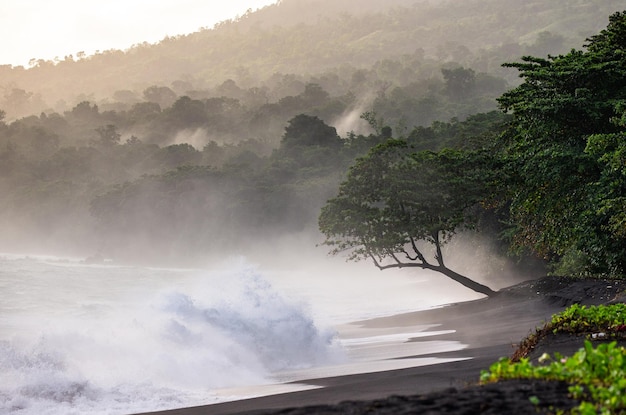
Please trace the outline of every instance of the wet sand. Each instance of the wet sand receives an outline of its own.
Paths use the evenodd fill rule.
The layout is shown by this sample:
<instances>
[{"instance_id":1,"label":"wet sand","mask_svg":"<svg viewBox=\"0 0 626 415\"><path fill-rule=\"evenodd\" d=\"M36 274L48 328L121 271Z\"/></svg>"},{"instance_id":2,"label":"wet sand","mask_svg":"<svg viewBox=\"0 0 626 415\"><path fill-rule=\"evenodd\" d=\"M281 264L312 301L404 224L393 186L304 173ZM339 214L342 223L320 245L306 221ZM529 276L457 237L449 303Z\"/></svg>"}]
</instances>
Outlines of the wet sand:
<instances>
[{"instance_id":1,"label":"wet sand","mask_svg":"<svg viewBox=\"0 0 626 415\"><path fill-rule=\"evenodd\" d=\"M365 401L378 399L388 403L391 395L420 395L452 388L456 391L477 384L480 372L502 357L511 355L520 341L550 319L551 315L562 310L573 303L590 304L601 304L615 300L626 287L626 283L622 281L596 280L578 280L548 277L535 281L530 281L502 290L497 296L463 303L453 304L442 308L356 322L352 325L365 328L399 328L420 325L437 325L436 331L451 331L426 339L419 337L409 341L456 340L469 346L459 351L435 353L430 357L465 359L454 362L372 373L310 379L303 383L319 387L309 390L278 394L211 405L157 412L152 414L176 415L260 414L267 413L283 408L303 408L293 413L321 413L325 411L312 409L308 412L305 407L323 404L325 409L344 401ZM456 396L451 389L450 396Z\"/></svg>"}]
</instances>

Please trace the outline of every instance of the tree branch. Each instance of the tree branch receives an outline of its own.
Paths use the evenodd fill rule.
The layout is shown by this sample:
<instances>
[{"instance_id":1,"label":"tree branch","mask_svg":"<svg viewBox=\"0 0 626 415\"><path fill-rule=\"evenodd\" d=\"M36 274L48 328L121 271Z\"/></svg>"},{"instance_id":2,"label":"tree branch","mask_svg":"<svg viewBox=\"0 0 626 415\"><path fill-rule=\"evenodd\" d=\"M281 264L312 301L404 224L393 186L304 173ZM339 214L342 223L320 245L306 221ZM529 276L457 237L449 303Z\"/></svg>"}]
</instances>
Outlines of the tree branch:
<instances>
[{"instance_id":1,"label":"tree branch","mask_svg":"<svg viewBox=\"0 0 626 415\"><path fill-rule=\"evenodd\" d=\"M388 267L382 266L377 260L371 252L368 252L369 255L373 261L375 265L378 269L383 270L390 267Z\"/></svg>"},{"instance_id":2,"label":"tree branch","mask_svg":"<svg viewBox=\"0 0 626 415\"><path fill-rule=\"evenodd\" d=\"M421 252L418 248L415 240L414 237L410 237L410 242L411 240L412 247L417 256L417 257L422 263L427 264L429 264L428 263L425 258Z\"/></svg>"},{"instance_id":3,"label":"tree branch","mask_svg":"<svg viewBox=\"0 0 626 415\"><path fill-rule=\"evenodd\" d=\"M402 267L404 263L398 259L395 253L391 252L389 252L389 254L396 262L400 267Z\"/></svg>"},{"instance_id":4,"label":"tree branch","mask_svg":"<svg viewBox=\"0 0 626 415\"><path fill-rule=\"evenodd\" d=\"M436 253L435 258L440 266L445 268L443 257L440 240L439 235L439 230L438 230L434 232L433 237L435 243L436 249Z\"/></svg>"},{"instance_id":5,"label":"tree branch","mask_svg":"<svg viewBox=\"0 0 626 415\"><path fill-rule=\"evenodd\" d=\"M408 260L412 261L416 261L420 258L419 257L417 254L415 257L411 257L411 256L406 250L402 250L402 251Z\"/></svg>"},{"instance_id":6,"label":"tree branch","mask_svg":"<svg viewBox=\"0 0 626 415\"><path fill-rule=\"evenodd\" d=\"M437 266L425 263L406 263L398 262L386 265L382 265L376 260L374 256L370 254L377 268L380 270L409 267L425 269L440 273L468 288L476 292L484 294L488 296L493 296L498 293L486 286L455 272L444 266Z\"/></svg>"}]
</instances>

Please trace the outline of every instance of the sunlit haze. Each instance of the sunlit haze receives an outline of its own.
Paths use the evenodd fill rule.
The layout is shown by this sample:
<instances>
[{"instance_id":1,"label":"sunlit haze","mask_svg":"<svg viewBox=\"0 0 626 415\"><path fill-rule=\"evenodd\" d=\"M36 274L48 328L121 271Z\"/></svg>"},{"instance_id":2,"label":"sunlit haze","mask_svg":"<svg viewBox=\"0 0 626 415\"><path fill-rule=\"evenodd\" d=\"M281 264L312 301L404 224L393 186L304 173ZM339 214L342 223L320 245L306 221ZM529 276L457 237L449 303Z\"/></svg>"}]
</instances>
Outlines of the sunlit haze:
<instances>
[{"instance_id":1,"label":"sunlit haze","mask_svg":"<svg viewBox=\"0 0 626 415\"><path fill-rule=\"evenodd\" d=\"M22 65L27 66L30 59L51 60L83 52L87 54L112 49L126 49L135 44L144 42L155 43L166 37L190 33L204 27L210 28L216 23L242 15L249 9L255 10L277 2L277 0L230 0L226 1L204 0L110 0L106 1L84 0L3 0L0 4L0 36L4 39L0 54L0 64Z\"/></svg>"}]
</instances>

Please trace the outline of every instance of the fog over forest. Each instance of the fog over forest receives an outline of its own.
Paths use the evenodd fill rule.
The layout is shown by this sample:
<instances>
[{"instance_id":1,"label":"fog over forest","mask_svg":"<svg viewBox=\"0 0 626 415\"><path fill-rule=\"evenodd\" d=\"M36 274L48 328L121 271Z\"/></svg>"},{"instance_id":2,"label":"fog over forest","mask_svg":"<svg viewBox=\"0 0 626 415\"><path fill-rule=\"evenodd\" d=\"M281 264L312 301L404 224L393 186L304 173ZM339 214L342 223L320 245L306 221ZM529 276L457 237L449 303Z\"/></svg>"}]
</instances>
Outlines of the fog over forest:
<instances>
[{"instance_id":1,"label":"fog over forest","mask_svg":"<svg viewBox=\"0 0 626 415\"><path fill-rule=\"evenodd\" d=\"M200 264L224 253L248 252L264 246L267 256L282 241L306 240L312 246L321 240L316 224L322 206L335 195L350 166L374 146L392 137L406 139L415 149L476 148L499 131L508 116L499 111L496 98L520 82L517 71L500 66L528 55L544 57L566 53L606 26L609 15L624 6L620 0L465 0L461 1L433 0L284 0L279 3L189 35L169 37L156 44L142 43L124 51L108 50L89 56L79 53L50 61L34 59L29 67L0 66L0 251L36 252L89 257L97 254L116 261ZM498 251L491 241L482 244Z\"/></svg>"}]
</instances>

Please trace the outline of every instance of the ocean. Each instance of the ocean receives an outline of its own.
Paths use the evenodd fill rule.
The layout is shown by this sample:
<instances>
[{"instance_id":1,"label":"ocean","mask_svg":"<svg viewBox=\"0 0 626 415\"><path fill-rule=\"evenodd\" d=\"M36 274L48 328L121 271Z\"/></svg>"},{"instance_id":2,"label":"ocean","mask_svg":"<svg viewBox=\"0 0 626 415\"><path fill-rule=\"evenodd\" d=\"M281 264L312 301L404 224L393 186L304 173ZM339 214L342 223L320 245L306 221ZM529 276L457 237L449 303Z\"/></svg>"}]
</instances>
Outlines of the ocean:
<instances>
[{"instance_id":1,"label":"ocean","mask_svg":"<svg viewBox=\"0 0 626 415\"><path fill-rule=\"evenodd\" d=\"M79 259L39 256L0 254L0 414L127 414L200 405L312 387L283 383L320 377L385 370L443 362L428 355L436 351L461 350L466 346L456 341L428 341L428 336L438 333L436 325L368 330L350 322L433 307L450 302L476 298L466 291L431 283L434 277L410 271L378 271L370 264L348 264L321 256L308 266L259 264L242 257L228 258L208 268L183 269L117 265L113 261L90 265ZM420 336L424 342L406 342ZM412 359L393 359L415 355Z\"/></svg>"}]
</instances>

